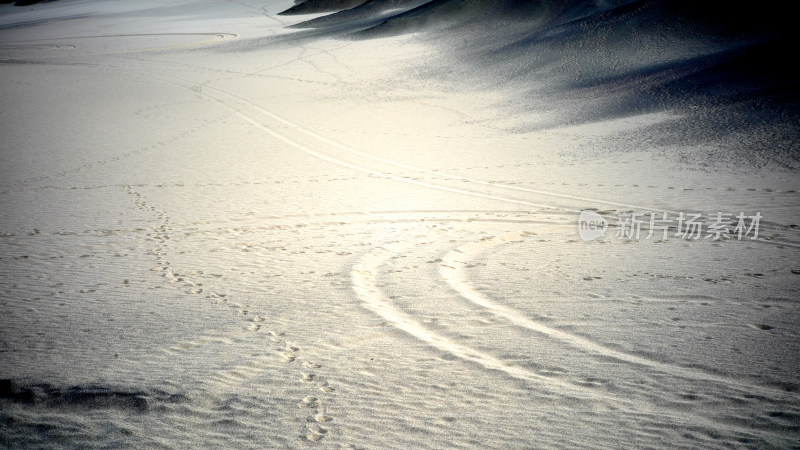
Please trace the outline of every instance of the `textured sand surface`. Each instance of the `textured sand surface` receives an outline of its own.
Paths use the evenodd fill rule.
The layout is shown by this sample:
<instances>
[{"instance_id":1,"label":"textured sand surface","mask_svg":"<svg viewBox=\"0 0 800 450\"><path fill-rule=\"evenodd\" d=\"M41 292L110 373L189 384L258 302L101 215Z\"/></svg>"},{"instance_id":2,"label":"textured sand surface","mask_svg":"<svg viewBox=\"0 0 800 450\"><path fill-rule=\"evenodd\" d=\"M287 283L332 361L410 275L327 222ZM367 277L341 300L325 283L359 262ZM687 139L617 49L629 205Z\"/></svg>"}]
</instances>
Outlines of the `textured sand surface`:
<instances>
[{"instance_id":1,"label":"textured sand surface","mask_svg":"<svg viewBox=\"0 0 800 450\"><path fill-rule=\"evenodd\" d=\"M335 15L280 15L293 1L189 2L63 0L30 6L0 5L0 429L0 444L10 447L98 447L359 448L790 447L800 445L800 229L796 113L774 79L753 93L730 81L720 95L696 86L724 72L708 61L745 44L681 29L661 40L637 30L638 59L614 50L627 32L665 12L635 5L593 17L572 8L558 18L587 32L582 38L560 22L534 36L526 31L544 19L528 8L517 22L503 22L509 2L371 2ZM758 239L689 240L678 237L631 240L615 238L615 218L623 211L762 214ZM578 213L591 208L612 223L604 237L586 243L578 235ZM476 8L493 6L504 27L478 26ZM317 2L306 7L319 14L339 4ZM706 72L686 69L702 58Z\"/></svg>"}]
</instances>

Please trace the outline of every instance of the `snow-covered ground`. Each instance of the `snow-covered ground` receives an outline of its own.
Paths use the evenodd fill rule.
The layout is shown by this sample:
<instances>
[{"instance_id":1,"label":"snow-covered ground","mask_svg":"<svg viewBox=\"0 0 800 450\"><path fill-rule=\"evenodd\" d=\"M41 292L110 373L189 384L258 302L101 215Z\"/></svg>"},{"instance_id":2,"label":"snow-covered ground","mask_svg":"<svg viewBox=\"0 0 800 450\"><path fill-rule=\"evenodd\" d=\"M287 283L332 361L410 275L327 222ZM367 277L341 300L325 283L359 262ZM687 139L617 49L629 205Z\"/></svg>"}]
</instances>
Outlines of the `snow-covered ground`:
<instances>
[{"instance_id":1,"label":"snow-covered ground","mask_svg":"<svg viewBox=\"0 0 800 450\"><path fill-rule=\"evenodd\" d=\"M294 2L64 0L25 7L0 5L0 441L5 446L304 448L314 446L367 448L752 447L800 445L800 191L795 141L781 136L781 127L741 131L710 141L680 139L693 123L691 97L613 114L592 112L631 91L601 87L553 94L554 81L532 75L494 85L489 80L525 67L487 62L484 48L469 62L464 48L420 31L357 39L286 26L320 16L278 16ZM592 210L610 225L604 236L586 242L579 233L579 213ZM679 214L701 213L701 239L676 237ZM706 233L717 212L730 214L729 239L715 240ZM639 238L619 236L625 211L644 221ZM760 216L759 227L740 239L734 230L737 215ZM673 220L665 241L660 229L648 238L650 213ZM774 143L776 154L747 155L752 142ZM686 38L682 47L694 58L698 43ZM717 133L710 113L701 130ZM547 69L559 81L563 72Z\"/></svg>"}]
</instances>

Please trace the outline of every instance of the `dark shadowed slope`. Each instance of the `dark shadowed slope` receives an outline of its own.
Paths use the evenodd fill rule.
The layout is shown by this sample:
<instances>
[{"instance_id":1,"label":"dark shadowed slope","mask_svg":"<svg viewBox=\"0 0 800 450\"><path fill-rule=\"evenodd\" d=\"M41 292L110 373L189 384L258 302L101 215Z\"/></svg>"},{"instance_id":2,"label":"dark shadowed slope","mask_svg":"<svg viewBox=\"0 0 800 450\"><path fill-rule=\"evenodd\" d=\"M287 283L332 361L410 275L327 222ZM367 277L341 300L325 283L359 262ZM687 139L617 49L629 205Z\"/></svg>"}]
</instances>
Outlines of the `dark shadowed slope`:
<instances>
[{"instance_id":1,"label":"dark shadowed slope","mask_svg":"<svg viewBox=\"0 0 800 450\"><path fill-rule=\"evenodd\" d=\"M362 30L374 27L393 17L397 16L405 12L426 4L430 0L370 0L352 8L341 10L335 13L302 22L292 28L331 28L341 30L345 33L351 34L356 30Z\"/></svg>"},{"instance_id":2,"label":"dark shadowed slope","mask_svg":"<svg viewBox=\"0 0 800 450\"><path fill-rule=\"evenodd\" d=\"M440 49L441 59L426 66L430 73L457 81L469 80L487 88L503 87L519 93L508 107L543 111L545 119L526 128L548 127L566 123L578 123L656 111L672 110L682 116L665 129L653 130L654 134L667 133L670 139L717 142L736 141L740 150L776 155L783 165L799 159L791 142L797 142L798 94L786 63L790 53L790 13L777 5L751 9L735 8L723 1L695 2L686 0L534 1L510 0L374 0L299 24L308 37L328 36L354 39L372 39L413 33Z\"/></svg>"},{"instance_id":3,"label":"dark shadowed slope","mask_svg":"<svg viewBox=\"0 0 800 450\"><path fill-rule=\"evenodd\" d=\"M308 0L297 4L279 14L284 15L315 14L318 13L333 12L351 8L362 4L366 0Z\"/></svg>"}]
</instances>

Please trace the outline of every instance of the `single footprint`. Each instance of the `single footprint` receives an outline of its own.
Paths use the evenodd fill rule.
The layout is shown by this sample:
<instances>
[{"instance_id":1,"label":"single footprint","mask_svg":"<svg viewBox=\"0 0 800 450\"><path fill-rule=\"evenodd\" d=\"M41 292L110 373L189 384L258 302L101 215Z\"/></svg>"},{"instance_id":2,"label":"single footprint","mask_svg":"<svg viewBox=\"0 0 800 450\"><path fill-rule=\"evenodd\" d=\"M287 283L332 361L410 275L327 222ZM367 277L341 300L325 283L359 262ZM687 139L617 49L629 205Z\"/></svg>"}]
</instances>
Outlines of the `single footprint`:
<instances>
[{"instance_id":1,"label":"single footprint","mask_svg":"<svg viewBox=\"0 0 800 450\"><path fill-rule=\"evenodd\" d=\"M312 442L316 442L320 440L327 434L328 430L318 425L315 424L309 427L308 432L306 436L307 439Z\"/></svg>"},{"instance_id":2,"label":"single footprint","mask_svg":"<svg viewBox=\"0 0 800 450\"><path fill-rule=\"evenodd\" d=\"M287 346L286 350L281 354L286 362L293 362L297 357L296 353L299 349L299 348L292 346Z\"/></svg>"},{"instance_id":3,"label":"single footprint","mask_svg":"<svg viewBox=\"0 0 800 450\"><path fill-rule=\"evenodd\" d=\"M312 373L302 373L301 380L306 383L314 381L314 380L316 377L316 375Z\"/></svg>"},{"instance_id":4,"label":"single footprint","mask_svg":"<svg viewBox=\"0 0 800 450\"><path fill-rule=\"evenodd\" d=\"M323 409L324 410L320 411L312 417L313 420L320 423L325 423L329 422L333 420L334 419L326 414L327 411Z\"/></svg>"},{"instance_id":5,"label":"single footprint","mask_svg":"<svg viewBox=\"0 0 800 450\"><path fill-rule=\"evenodd\" d=\"M301 400L297 405L301 408L318 408L319 406L318 399L315 397L311 396L307 396Z\"/></svg>"}]
</instances>

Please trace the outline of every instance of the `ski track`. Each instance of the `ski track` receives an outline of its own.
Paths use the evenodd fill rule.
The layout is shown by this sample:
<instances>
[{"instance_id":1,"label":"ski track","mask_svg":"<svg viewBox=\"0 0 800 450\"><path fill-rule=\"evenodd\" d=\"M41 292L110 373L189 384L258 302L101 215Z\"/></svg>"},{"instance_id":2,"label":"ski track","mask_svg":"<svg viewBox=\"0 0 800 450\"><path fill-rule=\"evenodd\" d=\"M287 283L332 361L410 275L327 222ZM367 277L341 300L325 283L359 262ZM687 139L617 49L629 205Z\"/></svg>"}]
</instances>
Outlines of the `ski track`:
<instances>
[{"instance_id":1,"label":"ski track","mask_svg":"<svg viewBox=\"0 0 800 450\"><path fill-rule=\"evenodd\" d=\"M640 414L665 416L674 419L680 416L694 424L698 424L735 433L751 434L755 429L750 426L711 419L699 413L670 407L633 401L623 394L600 390L553 376L543 375L505 361L489 353L466 346L431 331L411 315L394 305L391 299L381 290L381 269L392 259L418 247L417 242L408 241L389 241L364 253L352 267L350 275L352 289L366 309L371 311L415 339L459 359L522 381L534 383L538 388L547 387L565 396L587 401L601 402L614 409L622 408ZM759 391L774 391L758 386L737 383L732 380L653 361L609 349L597 343L541 325L507 309L486 300L478 303L474 297L466 299L477 304L517 325L587 350L628 362L654 368L673 375L697 378L698 372L702 378L746 389L753 387ZM461 294L468 295L467 290L454 287Z\"/></svg>"},{"instance_id":2,"label":"ski track","mask_svg":"<svg viewBox=\"0 0 800 450\"><path fill-rule=\"evenodd\" d=\"M463 270L469 261L490 248L511 243L530 235L530 231L509 233L489 239L465 244L450 251L441 258L443 263L438 266L443 279L458 295L472 303L482 307L499 317L503 318L516 325L587 351L636 365L648 367L670 375L692 379L711 381L766 395L785 395L786 393L777 389L743 382L729 377L724 377L699 370L666 363L613 349L583 337L550 327L527 317L521 313L498 303L470 287Z\"/></svg>"}]
</instances>

